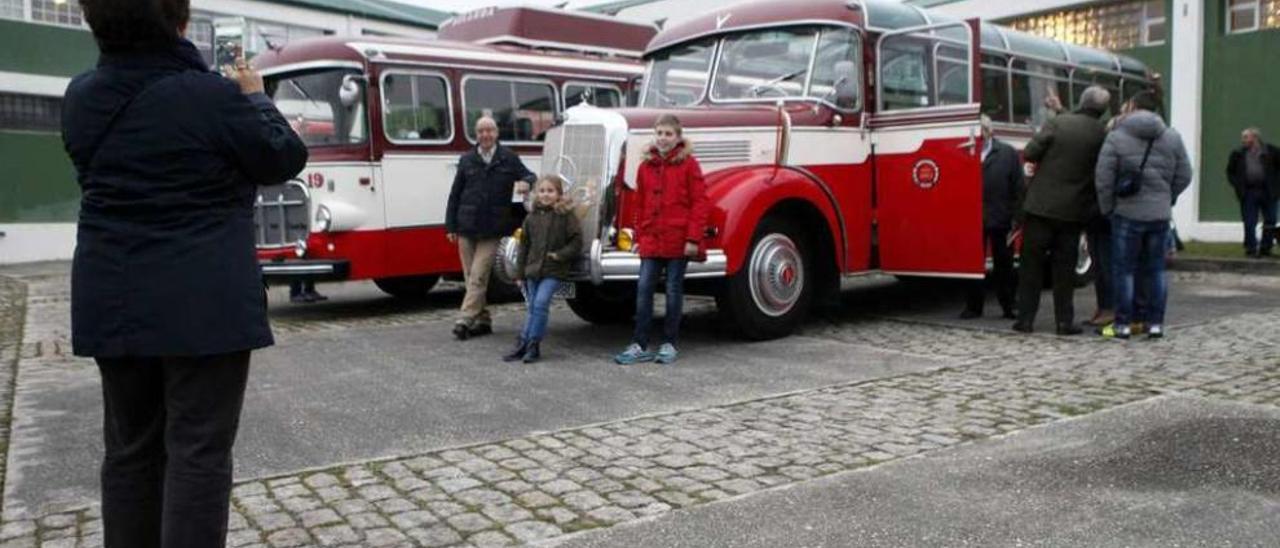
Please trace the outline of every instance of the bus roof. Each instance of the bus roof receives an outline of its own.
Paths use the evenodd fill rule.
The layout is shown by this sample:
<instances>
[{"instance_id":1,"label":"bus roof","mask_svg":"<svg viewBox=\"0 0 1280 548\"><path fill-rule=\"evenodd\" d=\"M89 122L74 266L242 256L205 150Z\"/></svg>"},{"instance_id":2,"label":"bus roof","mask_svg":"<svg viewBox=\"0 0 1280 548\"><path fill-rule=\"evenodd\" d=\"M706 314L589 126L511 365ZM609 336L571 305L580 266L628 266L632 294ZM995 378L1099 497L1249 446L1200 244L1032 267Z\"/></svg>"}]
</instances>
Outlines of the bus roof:
<instances>
[{"instance_id":1,"label":"bus roof","mask_svg":"<svg viewBox=\"0 0 1280 548\"><path fill-rule=\"evenodd\" d=\"M636 58L643 54L645 47L658 31L653 24L642 24L585 12L531 7L516 7L504 8L488 7L461 14L440 24L438 35L441 39L490 44L507 44L538 50L567 51Z\"/></svg>"},{"instance_id":2,"label":"bus roof","mask_svg":"<svg viewBox=\"0 0 1280 548\"><path fill-rule=\"evenodd\" d=\"M531 74L592 75L618 80L624 80L641 74L643 69L637 61L617 58L604 59L580 54L532 52L525 48L486 45L455 41L360 36L356 37L330 37L293 41L278 50L258 54L253 63L266 74L324 66L345 66L360 67L379 63L427 64L450 67L527 72Z\"/></svg>"},{"instance_id":3,"label":"bus roof","mask_svg":"<svg viewBox=\"0 0 1280 548\"><path fill-rule=\"evenodd\" d=\"M932 13L925 9L889 0L811 0L803 2L793 2L778 0L752 0L702 14L662 31L650 42L646 54L690 41L754 28L790 24L831 24L861 27L873 32L885 32L939 23L956 22L961 20ZM1045 62L1077 66L1143 78L1148 76L1147 67L1138 60L1103 50L1067 44L984 22L981 26L981 44L984 52L1009 54Z\"/></svg>"}]
</instances>

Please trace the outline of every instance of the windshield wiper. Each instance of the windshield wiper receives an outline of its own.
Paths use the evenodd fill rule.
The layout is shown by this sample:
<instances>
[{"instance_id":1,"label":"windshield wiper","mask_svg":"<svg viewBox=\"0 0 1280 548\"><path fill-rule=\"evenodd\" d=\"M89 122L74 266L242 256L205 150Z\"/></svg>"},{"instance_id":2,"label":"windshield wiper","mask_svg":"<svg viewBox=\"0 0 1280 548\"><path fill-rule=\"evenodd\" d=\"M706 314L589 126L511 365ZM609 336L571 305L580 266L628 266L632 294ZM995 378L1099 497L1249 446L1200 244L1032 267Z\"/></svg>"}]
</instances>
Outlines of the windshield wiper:
<instances>
[{"instance_id":1,"label":"windshield wiper","mask_svg":"<svg viewBox=\"0 0 1280 548\"><path fill-rule=\"evenodd\" d=\"M760 91L769 88L776 88L779 83L790 80L806 73L808 69L802 68L789 73L784 74L750 88L747 92L753 96L758 96ZM783 92L784 96L787 93Z\"/></svg>"}]
</instances>

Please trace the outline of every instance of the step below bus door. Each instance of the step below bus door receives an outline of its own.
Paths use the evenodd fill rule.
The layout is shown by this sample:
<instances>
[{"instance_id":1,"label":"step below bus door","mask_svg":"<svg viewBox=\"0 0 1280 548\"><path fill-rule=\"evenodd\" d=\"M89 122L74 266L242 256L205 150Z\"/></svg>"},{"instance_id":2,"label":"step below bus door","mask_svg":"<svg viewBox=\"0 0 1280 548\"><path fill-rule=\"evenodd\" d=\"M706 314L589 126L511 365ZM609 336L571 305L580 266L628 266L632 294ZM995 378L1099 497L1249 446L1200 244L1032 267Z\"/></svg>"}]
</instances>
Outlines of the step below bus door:
<instances>
[{"instance_id":1,"label":"step below bus door","mask_svg":"<svg viewBox=\"0 0 1280 548\"><path fill-rule=\"evenodd\" d=\"M979 123L980 99L975 73L978 42L977 20L916 27L883 34L877 42L876 111L869 121L872 132L878 252L881 271L911 276L982 277L985 265L982 218L981 133Z\"/></svg>"}]
</instances>

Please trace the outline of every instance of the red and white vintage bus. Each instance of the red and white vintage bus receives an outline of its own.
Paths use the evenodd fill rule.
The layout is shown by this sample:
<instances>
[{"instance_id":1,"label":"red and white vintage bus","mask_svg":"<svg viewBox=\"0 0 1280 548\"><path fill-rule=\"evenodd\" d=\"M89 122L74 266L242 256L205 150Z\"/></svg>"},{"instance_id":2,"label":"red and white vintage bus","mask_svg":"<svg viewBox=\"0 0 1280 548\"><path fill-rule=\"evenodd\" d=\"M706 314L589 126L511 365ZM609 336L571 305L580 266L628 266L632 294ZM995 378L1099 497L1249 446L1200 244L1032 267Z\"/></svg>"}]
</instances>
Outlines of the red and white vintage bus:
<instances>
[{"instance_id":1,"label":"red and white vintage bus","mask_svg":"<svg viewBox=\"0 0 1280 548\"><path fill-rule=\"evenodd\" d=\"M835 299L841 277L876 271L903 276L981 277L984 272L979 112L990 113L1000 135L1020 148L1044 118L1043 101L1051 93L1069 105L1088 84L1111 88L1116 102L1150 85L1148 69L1135 60L972 21L953 20L888 0L775 0L746 3L715 11L661 31L648 46L640 108L609 110L586 107L568 109L565 122L549 130L541 167L564 175L585 205L579 211L591 244L579 270L571 308L584 319L599 322L630 319L639 260L630 247L635 238L634 184L641 151L652 138L652 123L662 113L677 114L705 172L712 207L708 261L689 265L690 290L715 295L723 317L748 338L763 339L789 334L816 300Z\"/></svg>"},{"instance_id":2,"label":"red and white vintage bus","mask_svg":"<svg viewBox=\"0 0 1280 548\"><path fill-rule=\"evenodd\" d=\"M457 249L446 240L444 226L446 202L459 156L475 144L474 121L486 114L498 121L501 142L517 151L531 170L538 171L545 132L556 123L566 107L584 102L604 107L623 107L643 70L638 59L656 28L588 14L528 8L478 10L443 24L439 35L467 40L417 40L365 37L328 38L296 42L256 57L270 96L309 146L310 162L296 181L260 189L256 209L259 258L267 281L373 279L386 293L408 297L425 295L441 276L461 271Z\"/></svg>"}]
</instances>

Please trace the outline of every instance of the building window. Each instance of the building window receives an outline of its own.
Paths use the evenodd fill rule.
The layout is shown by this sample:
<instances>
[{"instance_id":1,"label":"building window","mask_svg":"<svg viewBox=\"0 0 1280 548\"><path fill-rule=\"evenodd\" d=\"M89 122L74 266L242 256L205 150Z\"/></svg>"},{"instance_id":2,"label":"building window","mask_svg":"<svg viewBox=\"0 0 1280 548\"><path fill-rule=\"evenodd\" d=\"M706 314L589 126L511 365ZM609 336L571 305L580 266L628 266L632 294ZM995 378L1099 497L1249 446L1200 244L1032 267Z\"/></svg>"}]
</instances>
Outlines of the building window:
<instances>
[{"instance_id":1,"label":"building window","mask_svg":"<svg viewBox=\"0 0 1280 548\"><path fill-rule=\"evenodd\" d=\"M1143 22L1142 45L1147 46L1163 45L1167 38L1167 32L1165 8L1165 0L1150 0L1145 3L1143 11Z\"/></svg>"},{"instance_id":2,"label":"building window","mask_svg":"<svg viewBox=\"0 0 1280 548\"><path fill-rule=\"evenodd\" d=\"M1227 0L1226 7L1226 33L1238 33L1249 32L1264 29L1273 29L1280 28L1280 0Z\"/></svg>"},{"instance_id":3,"label":"building window","mask_svg":"<svg viewBox=\"0 0 1280 548\"><path fill-rule=\"evenodd\" d=\"M205 62L211 64L213 63L213 26L212 19L207 16L197 16L194 13L187 28L186 37L196 46Z\"/></svg>"},{"instance_id":4,"label":"building window","mask_svg":"<svg viewBox=\"0 0 1280 548\"><path fill-rule=\"evenodd\" d=\"M1228 5L1226 21L1227 21L1227 31L1230 33L1247 32L1257 30L1259 27L1258 19L1260 4L1259 0L1228 0Z\"/></svg>"},{"instance_id":5,"label":"building window","mask_svg":"<svg viewBox=\"0 0 1280 548\"><path fill-rule=\"evenodd\" d=\"M12 130L50 132L61 132L60 116L61 112L61 98L11 93L0 93L0 130Z\"/></svg>"},{"instance_id":6,"label":"building window","mask_svg":"<svg viewBox=\"0 0 1280 548\"><path fill-rule=\"evenodd\" d=\"M0 18L16 19L20 20L24 19L24 0L0 0Z\"/></svg>"},{"instance_id":7,"label":"building window","mask_svg":"<svg viewBox=\"0 0 1280 548\"><path fill-rule=\"evenodd\" d=\"M31 0L31 18L35 21L77 27L83 26L83 20L78 2L67 0Z\"/></svg>"},{"instance_id":8,"label":"building window","mask_svg":"<svg viewBox=\"0 0 1280 548\"><path fill-rule=\"evenodd\" d=\"M1148 2L1144 0L1082 6L1078 8L1054 11L1010 20L1004 23L1018 30L1065 42L1091 47L1115 50L1131 49L1144 44L1143 35L1150 24L1156 26L1155 32L1160 36L1164 35L1163 1ZM1158 11L1149 11L1146 6L1153 3L1161 4ZM1147 13L1156 19L1148 21Z\"/></svg>"}]
</instances>

